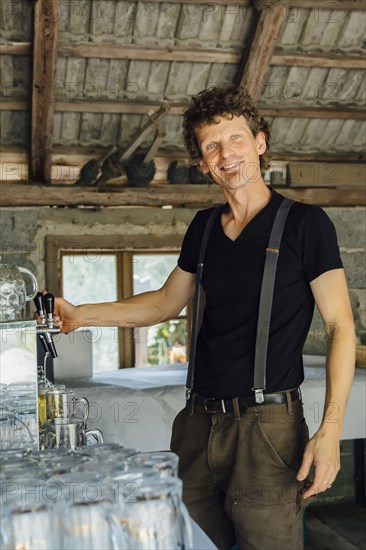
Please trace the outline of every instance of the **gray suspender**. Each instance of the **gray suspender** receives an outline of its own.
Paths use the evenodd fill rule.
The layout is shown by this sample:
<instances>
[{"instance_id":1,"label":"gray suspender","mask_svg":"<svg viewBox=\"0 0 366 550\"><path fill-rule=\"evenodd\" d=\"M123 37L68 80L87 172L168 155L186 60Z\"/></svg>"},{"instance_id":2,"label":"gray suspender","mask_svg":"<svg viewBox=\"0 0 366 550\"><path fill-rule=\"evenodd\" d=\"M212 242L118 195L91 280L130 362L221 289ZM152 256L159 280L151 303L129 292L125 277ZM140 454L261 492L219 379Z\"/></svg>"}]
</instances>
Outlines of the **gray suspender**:
<instances>
[{"instance_id":1,"label":"gray suspender","mask_svg":"<svg viewBox=\"0 0 366 550\"><path fill-rule=\"evenodd\" d=\"M252 389L255 393L255 399L257 403L263 403L263 392L266 387L266 364L269 332L276 270L282 234L289 211L294 201L284 198L278 209L271 232L267 249L261 288L255 350L254 375L254 384ZM201 283L204 263L203 262L209 236L214 221L221 210L222 206L214 209L207 221L200 249L196 275L196 285L193 306L193 313L191 343L186 387L187 387L186 395L188 399L193 388L194 382L194 375L198 332L199 306L201 290Z\"/></svg>"},{"instance_id":2,"label":"gray suspender","mask_svg":"<svg viewBox=\"0 0 366 550\"><path fill-rule=\"evenodd\" d=\"M211 213L206 224L200 248L196 274L196 280L195 293L193 303L192 326L190 351L186 387L186 397L188 398L193 388L197 341L198 333L199 312L199 308L201 292L201 283L204 263L203 262L209 236L213 223L215 219L221 210L223 206L218 206Z\"/></svg>"},{"instance_id":3,"label":"gray suspender","mask_svg":"<svg viewBox=\"0 0 366 550\"><path fill-rule=\"evenodd\" d=\"M254 382L252 390L255 392L255 399L256 403L264 403L263 392L266 387L266 368L268 341L275 280L276 271L282 234L289 211L294 201L284 198L277 212L271 232L267 249L263 275L261 287L257 328L255 350L254 373Z\"/></svg>"}]
</instances>

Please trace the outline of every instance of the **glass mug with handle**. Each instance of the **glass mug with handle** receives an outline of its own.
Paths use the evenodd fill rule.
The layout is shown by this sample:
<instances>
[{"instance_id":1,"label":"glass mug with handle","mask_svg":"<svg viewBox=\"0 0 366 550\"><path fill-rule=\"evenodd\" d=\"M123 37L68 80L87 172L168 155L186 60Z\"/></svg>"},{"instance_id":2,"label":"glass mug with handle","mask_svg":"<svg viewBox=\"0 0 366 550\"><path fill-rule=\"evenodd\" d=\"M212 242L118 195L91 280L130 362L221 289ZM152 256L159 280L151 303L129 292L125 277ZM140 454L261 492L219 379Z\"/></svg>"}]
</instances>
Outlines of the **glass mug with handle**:
<instances>
[{"instance_id":1,"label":"glass mug with handle","mask_svg":"<svg viewBox=\"0 0 366 550\"><path fill-rule=\"evenodd\" d=\"M72 389L60 388L51 388L46 391L46 412L48 420L63 419L74 419L76 414L77 406L82 403L82 420L85 424L89 415L89 401L84 397L76 397L75 393Z\"/></svg>"},{"instance_id":2,"label":"glass mug with handle","mask_svg":"<svg viewBox=\"0 0 366 550\"><path fill-rule=\"evenodd\" d=\"M31 448L33 445L33 437L28 427L21 419L17 417L11 400L2 400L0 404L0 449L21 448Z\"/></svg>"},{"instance_id":3,"label":"glass mug with handle","mask_svg":"<svg viewBox=\"0 0 366 550\"><path fill-rule=\"evenodd\" d=\"M47 420L44 424L44 441L45 449L56 448L63 448L73 450L86 445L88 436L94 436L98 443L103 443L103 439L102 432L97 429L86 429L84 421L79 419L56 418L53 420Z\"/></svg>"},{"instance_id":4,"label":"glass mug with handle","mask_svg":"<svg viewBox=\"0 0 366 550\"><path fill-rule=\"evenodd\" d=\"M0 321L7 321L20 320L24 318L26 302L30 301L34 298L38 291L38 284L36 279L32 272L25 268L7 264L0 264ZM32 284L32 289L30 293L27 293L25 282L23 278L23 274L28 276L31 280Z\"/></svg>"}]
</instances>

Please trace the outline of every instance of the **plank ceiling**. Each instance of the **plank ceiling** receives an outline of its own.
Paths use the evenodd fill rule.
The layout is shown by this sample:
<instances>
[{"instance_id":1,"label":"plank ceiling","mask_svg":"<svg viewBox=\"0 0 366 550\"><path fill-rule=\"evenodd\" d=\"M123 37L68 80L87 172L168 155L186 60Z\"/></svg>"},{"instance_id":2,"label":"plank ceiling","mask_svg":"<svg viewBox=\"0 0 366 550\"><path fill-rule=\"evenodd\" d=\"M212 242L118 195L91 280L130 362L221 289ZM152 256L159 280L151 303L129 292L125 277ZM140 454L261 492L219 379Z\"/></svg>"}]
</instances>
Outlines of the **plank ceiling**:
<instances>
[{"instance_id":1,"label":"plank ceiling","mask_svg":"<svg viewBox=\"0 0 366 550\"><path fill-rule=\"evenodd\" d=\"M166 136L161 149L183 154L180 113L190 96L211 85L243 84L248 87L272 127L273 139L271 150L274 159L359 161L364 159L366 129L365 125L366 73L365 55L366 3L360 0L323 2L308 0L299 1L226 0L199 2L95 0L35 0L14 0L1 2L1 142L3 154L17 153L29 156L29 171L33 180L41 183L51 181L52 164L61 154L64 164L75 154L88 158L88 152L114 144L125 145L164 99L172 105L172 112L161 124Z\"/></svg>"}]
</instances>

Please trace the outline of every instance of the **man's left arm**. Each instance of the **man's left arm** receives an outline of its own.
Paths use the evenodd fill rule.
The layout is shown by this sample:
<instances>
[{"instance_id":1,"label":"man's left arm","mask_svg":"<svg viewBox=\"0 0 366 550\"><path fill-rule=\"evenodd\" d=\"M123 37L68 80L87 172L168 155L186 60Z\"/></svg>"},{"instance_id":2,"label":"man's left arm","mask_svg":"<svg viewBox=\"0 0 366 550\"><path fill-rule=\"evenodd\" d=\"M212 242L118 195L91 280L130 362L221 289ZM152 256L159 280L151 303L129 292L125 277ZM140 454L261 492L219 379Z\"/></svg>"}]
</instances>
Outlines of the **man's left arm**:
<instances>
[{"instance_id":1,"label":"man's left arm","mask_svg":"<svg viewBox=\"0 0 366 550\"><path fill-rule=\"evenodd\" d=\"M313 482L303 493L304 498L308 497L329 489L335 479L340 468L340 438L342 431L345 411L353 379L355 366L355 336L354 323L345 274L343 269L334 269L324 273L309 283L316 303L324 323L327 341L326 376L326 391L323 417L320 427L308 443L305 450L302 463L297 475L297 479L302 480L306 478L312 465L316 468Z\"/></svg>"}]
</instances>

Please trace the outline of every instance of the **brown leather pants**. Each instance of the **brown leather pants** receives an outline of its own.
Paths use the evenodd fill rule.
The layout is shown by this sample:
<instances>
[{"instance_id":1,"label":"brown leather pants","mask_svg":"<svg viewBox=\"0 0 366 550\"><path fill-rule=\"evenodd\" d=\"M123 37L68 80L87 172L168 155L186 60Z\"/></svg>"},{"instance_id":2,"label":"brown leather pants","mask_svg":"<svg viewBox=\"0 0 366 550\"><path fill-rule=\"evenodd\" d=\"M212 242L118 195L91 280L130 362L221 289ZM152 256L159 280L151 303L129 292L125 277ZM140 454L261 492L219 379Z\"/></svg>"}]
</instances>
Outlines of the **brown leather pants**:
<instances>
[{"instance_id":1,"label":"brown leather pants","mask_svg":"<svg viewBox=\"0 0 366 550\"><path fill-rule=\"evenodd\" d=\"M229 550L236 542L241 550L303 550L303 512L310 499L302 499L301 492L306 481L300 482L296 481L296 474L302 461L303 451L309 438L308 429L304 419L302 401L298 399L290 403L249 407L239 418L227 413L206 413L203 407L196 405L193 411L185 407L174 420L171 444L171 449L180 456L179 475L183 481L183 498L193 519L198 523L220 550Z\"/></svg>"}]
</instances>

